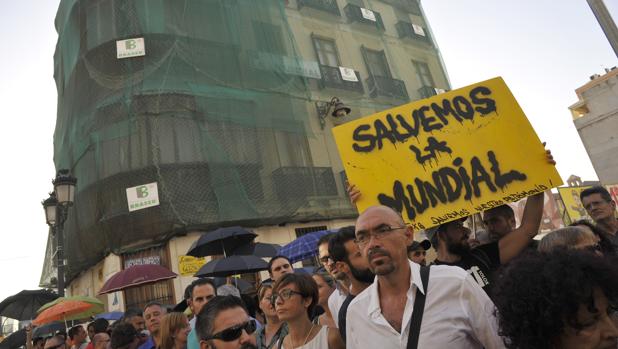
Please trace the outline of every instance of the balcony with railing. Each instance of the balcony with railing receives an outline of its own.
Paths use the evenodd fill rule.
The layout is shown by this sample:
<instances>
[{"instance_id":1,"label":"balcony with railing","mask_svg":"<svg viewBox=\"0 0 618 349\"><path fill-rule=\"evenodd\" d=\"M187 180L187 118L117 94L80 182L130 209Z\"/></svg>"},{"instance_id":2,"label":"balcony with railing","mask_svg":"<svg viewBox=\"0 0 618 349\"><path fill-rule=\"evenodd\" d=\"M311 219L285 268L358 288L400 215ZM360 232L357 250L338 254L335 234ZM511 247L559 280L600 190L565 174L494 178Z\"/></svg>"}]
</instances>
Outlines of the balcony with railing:
<instances>
[{"instance_id":1,"label":"balcony with railing","mask_svg":"<svg viewBox=\"0 0 618 349\"><path fill-rule=\"evenodd\" d=\"M310 8L316 10L323 11L337 16L341 16L341 14L336 0L298 0L298 9L301 10L304 8Z\"/></svg>"},{"instance_id":2,"label":"balcony with railing","mask_svg":"<svg viewBox=\"0 0 618 349\"><path fill-rule=\"evenodd\" d=\"M397 31L400 38L410 38L426 44L431 45L431 40L428 35L427 29L417 25L412 25L414 24L404 21L398 21L395 26Z\"/></svg>"},{"instance_id":3,"label":"balcony with railing","mask_svg":"<svg viewBox=\"0 0 618 349\"><path fill-rule=\"evenodd\" d=\"M405 85L404 81L387 77L378 76L372 75L366 81L369 92L371 97L381 96L404 100L410 100Z\"/></svg>"},{"instance_id":4,"label":"balcony with railing","mask_svg":"<svg viewBox=\"0 0 618 349\"><path fill-rule=\"evenodd\" d=\"M344 90L361 93L364 93L364 89L361 80L360 74L358 71L354 71L356 77L356 81L350 81L350 79L345 79L342 74L340 67L333 67L324 65L320 65L320 69L322 77L319 84L320 89L329 88L339 89Z\"/></svg>"},{"instance_id":5,"label":"balcony with railing","mask_svg":"<svg viewBox=\"0 0 618 349\"><path fill-rule=\"evenodd\" d=\"M366 9L354 4L349 3L344 7L344 11L349 20L353 22L364 24L375 27L378 31L384 31L385 27L383 21L379 12L374 11Z\"/></svg>"},{"instance_id":6,"label":"balcony with railing","mask_svg":"<svg viewBox=\"0 0 618 349\"><path fill-rule=\"evenodd\" d=\"M446 90L438 88L431 86L424 86L420 88L419 87L418 92L421 98L427 98L446 92Z\"/></svg>"},{"instance_id":7,"label":"balcony with railing","mask_svg":"<svg viewBox=\"0 0 618 349\"><path fill-rule=\"evenodd\" d=\"M379 0L385 3L389 4L394 7L398 10L402 10L420 16L422 16L422 14L418 0Z\"/></svg>"},{"instance_id":8,"label":"balcony with railing","mask_svg":"<svg viewBox=\"0 0 618 349\"><path fill-rule=\"evenodd\" d=\"M431 97L437 95L436 89L434 87L428 86L424 86L420 88L419 87L418 92L422 99Z\"/></svg>"}]
</instances>

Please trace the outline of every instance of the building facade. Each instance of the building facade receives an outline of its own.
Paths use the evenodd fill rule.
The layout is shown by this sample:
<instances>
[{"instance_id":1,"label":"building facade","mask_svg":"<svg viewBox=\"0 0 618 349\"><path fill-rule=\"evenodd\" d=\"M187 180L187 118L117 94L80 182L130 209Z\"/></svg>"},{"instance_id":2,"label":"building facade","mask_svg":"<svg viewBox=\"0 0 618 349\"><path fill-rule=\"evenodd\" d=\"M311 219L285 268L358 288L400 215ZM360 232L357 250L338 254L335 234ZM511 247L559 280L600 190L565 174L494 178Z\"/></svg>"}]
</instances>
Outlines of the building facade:
<instances>
[{"instance_id":1,"label":"building facade","mask_svg":"<svg viewBox=\"0 0 618 349\"><path fill-rule=\"evenodd\" d=\"M618 68L606 69L605 75L594 74L589 82L576 90L579 101L569 107L573 117L573 121L600 181L606 185L618 183L618 159L615 154L618 149L618 105Z\"/></svg>"},{"instance_id":2,"label":"building facade","mask_svg":"<svg viewBox=\"0 0 618 349\"><path fill-rule=\"evenodd\" d=\"M336 124L448 90L450 85L433 36L419 3L415 0L62 0L55 20L59 37L54 60L58 99L58 115L54 139L56 168L69 168L78 179L76 200L66 225L67 274L69 294L94 294L111 274L135 263L159 263L181 273L180 261L199 234L221 226L240 225L258 232L257 241L284 244L308 231L331 229L352 224L356 214L345 193L345 176L330 129ZM154 299L175 304L192 278L188 275L174 280L102 297L110 310L143 305L144 301ZM349 116L335 120L323 115L329 101L336 96L353 110ZM154 183L158 194L155 200L143 206L132 204L133 191Z\"/></svg>"}]
</instances>

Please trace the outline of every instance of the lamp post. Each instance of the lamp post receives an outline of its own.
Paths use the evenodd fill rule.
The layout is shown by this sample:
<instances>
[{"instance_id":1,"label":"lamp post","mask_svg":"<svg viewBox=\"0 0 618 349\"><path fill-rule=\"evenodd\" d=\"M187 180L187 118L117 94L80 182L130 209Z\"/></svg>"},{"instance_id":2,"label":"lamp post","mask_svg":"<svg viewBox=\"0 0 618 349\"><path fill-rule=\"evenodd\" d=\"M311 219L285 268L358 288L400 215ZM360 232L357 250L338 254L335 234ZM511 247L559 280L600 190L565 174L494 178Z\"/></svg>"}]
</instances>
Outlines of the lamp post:
<instances>
[{"instance_id":1,"label":"lamp post","mask_svg":"<svg viewBox=\"0 0 618 349\"><path fill-rule=\"evenodd\" d=\"M63 229L67 216L69 207L73 205L75 190L75 186L77 182L76 178L71 176L69 170L63 169L58 171L56 177L52 182L54 187L54 191L50 193L48 198L42 202L45 212L46 222L52 230L52 233L56 240L57 272L58 270L57 280L58 296L64 297L64 248Z\"/></svg>"},{"instance_id":2,"label":"lamp post","mask_svg":"<svg viewBox=\"0 0 618 349\"><path fill-rule=\"evenodd\" d=\"M319 102L319 101L315 103L318 114L321 129L324 130L326 123L326 119L329 115L329 113L332 109L330 116L337 118L347 116L352 110L347 106L337 97L333 97L330 102Z\"/></svg>"}]
</instances>

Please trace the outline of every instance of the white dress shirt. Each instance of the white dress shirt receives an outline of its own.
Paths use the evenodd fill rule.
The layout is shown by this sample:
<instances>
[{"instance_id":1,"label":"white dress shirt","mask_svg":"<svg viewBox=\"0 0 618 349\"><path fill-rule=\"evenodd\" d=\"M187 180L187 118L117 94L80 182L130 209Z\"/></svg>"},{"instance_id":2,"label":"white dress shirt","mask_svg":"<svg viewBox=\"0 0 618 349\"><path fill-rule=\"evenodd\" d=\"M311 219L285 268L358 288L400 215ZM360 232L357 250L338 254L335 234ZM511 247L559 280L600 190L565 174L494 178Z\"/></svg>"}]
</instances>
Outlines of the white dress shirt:
<instances>
[{"instance_id":1,"label":"white dress shirt","mask_svg":"<svg viewBox=\"0 0 618 349\"><path fill-rule=\"evenodd\" d=\"M403 332L399 333L387 322L381 311L378 290L378 279L351 302L347 311L346 326L347 348L362 349L375 349L406 348L416 289L426 295L426 299L420 332L418 348L445 348L452 349L485 348L490 349L506 347L498 333L497 321L494 315L494 305L487 295L465 270L458 267L446 266L431 266L427 293L423 288L420 275L420 266L410 261L411 277L402 322Z\"/></svg>"},{"instance_id":2,"label":"white dress shirt","mask_svg":"<svg viewBox=\"0 0 618 349\"><path fill-rule=\"evenodd\" d=\"M338 286L335 291L329 296L328 302L328 306L336 326L338 324L338 316L339 310L344 302L347 296L344 292L340 291Z\"/></svg>"}]
</instances>

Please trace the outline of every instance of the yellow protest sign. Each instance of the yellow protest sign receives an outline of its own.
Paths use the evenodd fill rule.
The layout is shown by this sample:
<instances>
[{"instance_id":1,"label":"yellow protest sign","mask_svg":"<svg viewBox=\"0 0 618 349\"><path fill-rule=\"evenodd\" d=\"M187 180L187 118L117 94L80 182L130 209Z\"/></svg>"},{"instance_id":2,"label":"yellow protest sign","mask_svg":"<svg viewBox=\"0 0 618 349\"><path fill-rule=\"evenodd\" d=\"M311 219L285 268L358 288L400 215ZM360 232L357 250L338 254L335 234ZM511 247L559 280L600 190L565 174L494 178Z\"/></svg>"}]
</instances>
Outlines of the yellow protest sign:
<instances>
[{"instance_id":1,"label":"yellow protest sign","mask_svg":"<svg viewBox=\"0 0 618 349\"><path fill-rule=\"evenodd\" d=\"M610 185L606 185L605 187L608 191L609 192L612 199L614 201L618 204L618 184L612 184ZM617 208L618 210L618 205Z\"/></svg>"},{"instance_id":2,"label":"yellow protest sign","mask_svg":"<svg viewBox=\"0 0 618 349\"><path fill-rule=\"evenodd\" d=\"M557 189L563 202L568 216L571 222L583 219L591 220L586 211L580 199L580 193L584 190L591 187L589 186L584 186L580 187L561 187Z\"/></svg>"},{"instance_id":3,"label":"yellow protest sign","mask_svg":"<svg viewBox=\"0 0 618 349\"><path fill-rule=\"evenodd\" d=\"M179 274L183 276L193 276L206 262L206 258L202 257L198 258L192 256L182 255L178 257Z\"/></svg>"},{"instance_id":4,"label":"yellow protest sign","mask_svg":"<svg viewBox=\"0 0 618 349\"><path fill-rule=\"evenodd\" d=\"M369 206L383 204L402 212L404 219L416 229L424 229L433 226L539 193L562 184L562 180L553 166L547 163L544 147L512 94L500 77L387 110L343 124L332 129L348 179L360 189L362 195L356 206L361 212Z\"/></svg>"}]
</instances>

